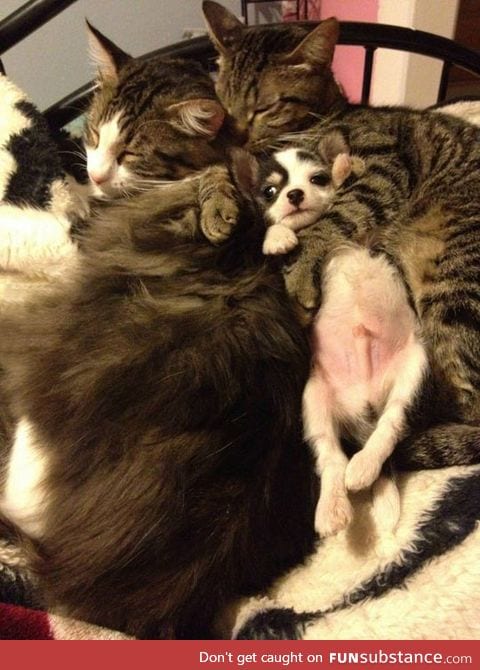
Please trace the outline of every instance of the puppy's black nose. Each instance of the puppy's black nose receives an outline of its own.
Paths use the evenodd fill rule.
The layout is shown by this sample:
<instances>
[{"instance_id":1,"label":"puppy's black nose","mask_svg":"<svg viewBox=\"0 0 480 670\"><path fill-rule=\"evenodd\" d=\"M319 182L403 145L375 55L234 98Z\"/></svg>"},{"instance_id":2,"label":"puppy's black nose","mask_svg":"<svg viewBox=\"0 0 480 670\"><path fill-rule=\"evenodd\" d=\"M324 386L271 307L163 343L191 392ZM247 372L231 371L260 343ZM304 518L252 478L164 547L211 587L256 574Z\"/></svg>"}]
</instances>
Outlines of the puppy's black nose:
<instances>
[{"instance_id":1,"label":"puppy's black nose","mask_svg":"<svg viewBox=\"0 0 480 670\"><path fill-rule=\"evenodd\" d=\"M304 192L300 189L294 189L288 192L287 193L287 198L291 204L292 204L297 207L303 201L304 197Z\"/></svg>"}]
</instances>

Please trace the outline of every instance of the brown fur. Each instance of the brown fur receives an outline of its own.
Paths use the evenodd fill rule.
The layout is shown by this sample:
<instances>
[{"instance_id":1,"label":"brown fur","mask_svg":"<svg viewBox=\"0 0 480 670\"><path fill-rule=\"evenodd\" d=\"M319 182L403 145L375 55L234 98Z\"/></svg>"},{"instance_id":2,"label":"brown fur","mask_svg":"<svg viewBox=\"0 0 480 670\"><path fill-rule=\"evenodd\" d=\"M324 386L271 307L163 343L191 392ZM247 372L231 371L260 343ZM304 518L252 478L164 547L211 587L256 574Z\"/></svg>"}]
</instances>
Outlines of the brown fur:
<instances>
[{"instance_id":1,"label":"brown fur","mask_svg":"<svg viewBox=\"0 0 480 670\"><path fill-rule=\"evenodd\" d=\"M199 194L195 180L137 196L102 213L85 238L78 270L49 297L28 307L24 314L3 315L0 327L1 349L18 415L28 417L48 457L46 526L36 544L35 570L44 586L48 602L77 617L143 637L200 637L212 635L212 619L232 598L262 590L276 576L302 559L312 547L314 490L310 458L301 441L300 401L309 366L308 344L292 313L279 276L259 252L264 228L245 204L244 217L231 241L216 249L203 238L194 219L189 228L172 218L179 204L195 206Z\"/></svg>"},{"instance_id":2,"label":"brown fur","mask_svg":"<svg viewBox=\"0 0 480 670\"><path fill-rule=\"evenodd\" d=\"M333 18L324 21L312 32L303 26L290 25L259 29L247 29L229 12L216 2L206 0L202 5L210 35L219 52L219 75L216 84L216 91L226 110L233 118L237 128L249 141L250 145L261 145L264 140L282 133L301 130L310 126L317 115L336 109L344 108L346 102L333 76L330 65L338 35L338 22Z\"/></svg>"},{"instance_id":3,"label":"brown fur","mask_svg":"<svg viewBox=\"0 0 480 670\"><path fill-rule=\"evenodd\" d=\"M98 129L101 124L121 112L121 130L117 148L117 160L126 165L138 178L142 186L150 180L177 180L220 159L224 156L225 137L221 128L224 117L224 112L216 97L212 80L206 71L197 63L158 56L145 59L133 58L124 52L89 23L89 36L101 58L98 73L98 85L87 115L85 131L85 144L95 147L98 141ZM194 132L184 111L188 111L199 122L203 132Z\"/></svg>"}]
</instances>

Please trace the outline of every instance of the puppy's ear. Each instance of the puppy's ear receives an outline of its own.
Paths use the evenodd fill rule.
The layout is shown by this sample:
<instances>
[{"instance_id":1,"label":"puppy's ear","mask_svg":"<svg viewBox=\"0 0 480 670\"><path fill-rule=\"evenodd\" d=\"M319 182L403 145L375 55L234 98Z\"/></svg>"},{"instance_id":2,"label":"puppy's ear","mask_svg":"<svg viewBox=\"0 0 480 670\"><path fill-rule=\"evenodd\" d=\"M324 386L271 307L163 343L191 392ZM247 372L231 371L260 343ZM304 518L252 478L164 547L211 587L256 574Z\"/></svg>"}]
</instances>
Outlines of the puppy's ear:
<instances>
[{"instance_id":1,"label":"puppy's ear","mask_svg":"<svg viewBox=\"0 0 480 670\"><path fill-rule=\"evenodd\" d=\"M133 57L123 51L91 24L86 19L90 56L93 62L97 67L101 79L117 82L119 69Z\"/></svg>"},{"instance_id":2,"label":"puppy's ear","mask_svg":"<svg viewBox=\"0 0 480 670\"><path fill-rule=\"evenodd\" d=\"M259 172L259 164L256 158L246 150L241 148L233 148L230 154L231 158L232 171L235 183L240 193L247 199L252 200L258 188L260 176Z\"/></svg>"},{"instance_id":3,"label":"puppy's ear","mask_svg":"<svg viewBox=\"0 0 480 670\"><path fill-rule=\"evenodd\" d=\"M205 0L202 6L203 12L210 38L220 55L227 56L235 47L241 38L244 26L237 18L237 17L221 5L211 0Z\"/></svg>"},{"instance_id":4,"label":"puppy's ear","mask_svg":"<svg viewBox=\"0 0 480 670\"><path fill-rule=\"evenodd\" d=\"M344 153L339 153L334 160L332 168L332 181L335 188L339 188L350 175L352 172L352 159L350 154Z\"/></svg>"},{"instance_id":5,"label":"puppy's ear","mask_svg":"<svg viewBox=\"0 0 480 670\"><path fill-rule=\"evenodd\" d=\"M167 108L167 117L169 122L184 133L191 136L200 135L215 138L219 131L225 119L225 111L218 101L206 98L196 98L171 105Z\"/></svg>"}]
</instances>

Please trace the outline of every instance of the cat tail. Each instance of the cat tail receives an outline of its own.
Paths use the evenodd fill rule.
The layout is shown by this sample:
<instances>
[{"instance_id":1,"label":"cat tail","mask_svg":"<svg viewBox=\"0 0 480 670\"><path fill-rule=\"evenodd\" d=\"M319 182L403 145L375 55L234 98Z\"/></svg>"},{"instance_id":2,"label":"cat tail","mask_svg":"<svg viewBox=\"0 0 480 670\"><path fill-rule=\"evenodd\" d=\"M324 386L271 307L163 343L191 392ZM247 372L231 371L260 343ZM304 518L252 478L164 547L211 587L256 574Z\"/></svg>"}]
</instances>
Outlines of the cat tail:
<instances>
[{"instance_id":1,"label":"cat tail","mask_svg":"<svg viewBox=\"0 0 480 670\"><path fill-rule=\"evenodd\" d=\"M395 450L392 456L393 463L396 468L402 470L428 469L462 465L470 465L480 462L480 426L475 426L457 423L447 423L433 426L419 433L414 434L401 442Z\"/></svg>"}]
</instances>

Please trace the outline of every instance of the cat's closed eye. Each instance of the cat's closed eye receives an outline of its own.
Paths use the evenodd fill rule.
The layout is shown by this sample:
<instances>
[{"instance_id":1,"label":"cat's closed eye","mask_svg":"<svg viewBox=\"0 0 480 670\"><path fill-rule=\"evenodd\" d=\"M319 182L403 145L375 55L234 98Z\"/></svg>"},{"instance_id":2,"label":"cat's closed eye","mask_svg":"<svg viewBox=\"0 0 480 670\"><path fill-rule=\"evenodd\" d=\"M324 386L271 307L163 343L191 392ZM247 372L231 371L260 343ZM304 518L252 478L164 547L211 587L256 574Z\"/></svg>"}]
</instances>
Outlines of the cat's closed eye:
<instances>
[{"instance_id":1,"label":"cat's closed eye","mask_svg":"<svg viewBox=\"0 0 480 670\"><path fill-rule=\"evenodd\" d=\"M117 156L117 163L120 164L125 160L125 158L138 156L138 154L132 151L128 150L122 150Z\"/></svg>"}]
</instances>

